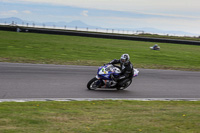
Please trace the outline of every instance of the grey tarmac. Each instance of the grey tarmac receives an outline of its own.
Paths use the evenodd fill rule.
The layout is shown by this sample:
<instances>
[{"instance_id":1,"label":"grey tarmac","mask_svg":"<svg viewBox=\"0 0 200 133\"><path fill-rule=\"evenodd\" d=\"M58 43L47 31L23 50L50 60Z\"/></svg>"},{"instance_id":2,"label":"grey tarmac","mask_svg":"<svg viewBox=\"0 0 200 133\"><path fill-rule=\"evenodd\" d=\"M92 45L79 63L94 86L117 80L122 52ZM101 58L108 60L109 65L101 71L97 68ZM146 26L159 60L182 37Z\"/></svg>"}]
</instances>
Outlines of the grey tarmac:
<instances>
[{"instance_id":1,"label":"grey tarmac","mask_svg":"<svg viewBox=\"0 0 200 133\"><path fill-rule=\"evenodd\" d=\"M93 78L96 75L98 67L96 66L81 66L59 65L37 64L11 63L6 63L0 62L0 99L5 101L5 99L27 99L41 99L45 100L54 99L66 100L85 99L112 99L144 99L148 100L149 99L189 99L194 100L200 98L200 72L181 71L169 70L142 69L138 68L140 72L138 77L134 78L132 83L130 87L125 90L121 91L113 90L106 90L104 89L92 91L88 90L86 86L89 80Z\"/></svg>"}]
</instances>

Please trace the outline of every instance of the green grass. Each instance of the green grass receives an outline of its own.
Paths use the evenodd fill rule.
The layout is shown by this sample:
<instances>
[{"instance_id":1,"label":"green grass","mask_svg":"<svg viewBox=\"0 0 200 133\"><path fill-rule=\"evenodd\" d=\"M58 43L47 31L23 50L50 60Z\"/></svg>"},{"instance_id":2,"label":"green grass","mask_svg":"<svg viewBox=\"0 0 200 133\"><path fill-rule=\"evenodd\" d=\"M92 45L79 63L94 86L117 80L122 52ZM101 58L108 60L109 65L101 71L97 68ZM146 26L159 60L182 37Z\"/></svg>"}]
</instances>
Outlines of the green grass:
<instances>
[{"instance_id":1,"label":"green grass","mask_svg":"<svg viewBox=\"0 0 200 133\"><path fill-rule=\"evenodd\" d=\"M200 130L200 116L199 112L200 108L200 102L174 101L127 101L82 101L60 102L50 101L52 102L28 102L22 103L8 102L4 102L0 103L0 133L38 133L40 132L45 133L140 133L161 133L198 133Z\"/></svg>"},{"instance_id":2,"label":"green grass","mask_svg":"<svg viewBox=\"0 0 200 133\"><path fill-rule=\"evenodd\" d=\"M123 40L106 39L83 37L72 36L54 35L43 34L27 33L20 33L14 32L0 31L0 62L39 63L73 65L101 65L107 63L113 59L119 59L122 53L127 53L131 55L131 61L135 67L143 68L164 69L189 70L200 71L200 47L198 46L177 44L158 43L161 48L161 51L153 51L148 48L156 43L152 42L133 41Z\"/></svg>"}]
</instances>

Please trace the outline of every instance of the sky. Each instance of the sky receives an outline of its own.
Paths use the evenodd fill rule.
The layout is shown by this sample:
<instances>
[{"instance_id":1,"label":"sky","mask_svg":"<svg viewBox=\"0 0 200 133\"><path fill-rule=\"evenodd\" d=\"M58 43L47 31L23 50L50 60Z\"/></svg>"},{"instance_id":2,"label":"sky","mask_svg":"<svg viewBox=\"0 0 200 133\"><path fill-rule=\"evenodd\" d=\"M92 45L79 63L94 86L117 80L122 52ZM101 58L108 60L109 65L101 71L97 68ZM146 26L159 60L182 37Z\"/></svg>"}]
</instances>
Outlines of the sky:
<instances>
[{"instance_id":1,"label":"sky","mask_svg":"<svg viewBox=\"0 0 200 133\"><path fill-rule=\"evenodd\" d=\"M198 34L200 35L200 0L0 0L0 18L17 17L24 20L44 23L47 22L61 22L59 21L69 22L75 20L79 20L87 24L101 27L106 28L142 28L146 27L153 28L170 31L183 31Z\"/></svg>"}]
</instances>

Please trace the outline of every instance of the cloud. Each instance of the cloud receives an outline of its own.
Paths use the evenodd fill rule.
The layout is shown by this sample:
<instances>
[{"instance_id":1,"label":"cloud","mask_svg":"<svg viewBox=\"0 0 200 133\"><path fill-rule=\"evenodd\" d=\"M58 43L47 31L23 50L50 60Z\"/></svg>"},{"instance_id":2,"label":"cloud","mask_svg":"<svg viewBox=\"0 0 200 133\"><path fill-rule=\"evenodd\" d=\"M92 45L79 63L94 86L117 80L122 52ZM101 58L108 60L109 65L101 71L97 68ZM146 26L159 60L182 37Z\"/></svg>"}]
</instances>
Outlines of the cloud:
<instances>
[{"instance_id":1,"label":"cloud","mask_svg":"<svg viewBox=\"0 0 200 133\"><path fill-rule=\"evenodd\" d=\"M31 14L31 11L27 10L23 10L25 11L22 11L22 13L29 14Z\"/></svg>"},{"instance_id":2,"label":"cloud","mask_svg":"<svg viewBox=\"0 0 200 133\"><path fill-rule=\"evenodd\" d=\"M7 11L4 11L0 12L0 15L5 16L13 16L19 13L17 10L11 10Z\"/></svg>"},{"instance_id":3,"label":"cloud","mask_svg":"<svg viewBox=\"0 0 200 133\"><path fill-rule=\"evenodd\" d=\"M14 14L18 14L18 11L16 10L11 10L7 12L10 12L8 13Z\"/></svg>"},{"instance_id":4,"label":"cloud","mask_svg":"<svg viewBox=\"0 0 200 133\"><path fill-rule=\"evenodd\" d=\"M88 12L89 11L85 10L81 12L81 15L84 16L88 17Z\"/></svg>"},{"instance_id":5,"label":"cloud","mask_svg":"<svg viewBox=\"0 0 200 133\"><path fill-rule=\"evenodd\" d=\"M200 1L198 0L168 0L166 1L160 0L113 0L65 0L18 0L3 0L1 1L16 3L16 2L21 3L33 3L44 4L61 5L77 7L97 9L106 10L124 11L133 12L154 13L171 14L182 14L186 12L188 13L188 16L193 16L194 13L197 14L200 12Z\"/></svg>"},{"instance_id":6,"label":"cloud","mask_svg":"<svg viewBox=\"0 0 200 133\"><path fill-rule=\"evenodd\" d=\"M163 16L169 16L193 18L199 18L200 16L199 14L200 10L200 1L198 0L169 0L165 1L161 0L108 0L58 0L9 0L1 0L1 2L17 3L34 4L39 4L67 6L83 8L88 9L108 10L117 11L122 11L135 13L146 14L156 15L160 14ZM83 12L81 15L87 16L87 12Z\"/></svg>"},{"instance_id":7,"label":"cloud","mask_svg":"<svg viewBox=\"0 0 200 133\"><path fill-rule=\"evenodd\" d=\"M21 13L27 14L31 14L31 11L27 10L21 11L14 10L10 10L8 11L0 11L0 15L5 16L15 16L20 14Z\"/></svg>"}]
</instances>

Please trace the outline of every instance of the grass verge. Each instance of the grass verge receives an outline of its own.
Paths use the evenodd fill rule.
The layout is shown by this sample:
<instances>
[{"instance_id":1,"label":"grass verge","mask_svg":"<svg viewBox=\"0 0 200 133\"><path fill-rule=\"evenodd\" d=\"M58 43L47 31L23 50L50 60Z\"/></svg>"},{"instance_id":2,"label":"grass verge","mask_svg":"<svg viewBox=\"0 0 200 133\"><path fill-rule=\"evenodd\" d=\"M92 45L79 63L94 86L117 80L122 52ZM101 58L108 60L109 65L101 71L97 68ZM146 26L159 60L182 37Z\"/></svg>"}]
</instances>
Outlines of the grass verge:
<instances>
[{"instance_id":1,"label":"grass verge","mask_svg":"<svg viewBox=\"0 0 200 133\"><path fill-rule=\"evenodd\" d=\"M4 31L0 31L0 62L9 62L28 63L53 64L76 65L101 65L110 61L116 58L120 58L121 54L127 53L131 56L131 60L135 67L143 68L164 69L185 70L200 71L200 47L198 46L176 44L158 43L162 50L158 51L150 50L149 47L154 45L157 42L150 42L134 41L122 40L106 39L83 37L72 36L54 35L41 34L31 33L21 33Z\"/></svg>"},{"instance_id":2,"label":"grass verge","mask_svg":"<svg viewBox=\"0 0 200 133\"><path fill-rule=\"evenodd\" d=\"M36 133L40 132L47 133L100 133L112 133L110 132L119 133L137 133L141 132L146 133L157 133L164 132L177 133L175 132L187 133L191 132L194 133L198 133L200 130L200 116L199 112L200 108L200 102L198 101L152 101L116 101L109 100L105 101L82 101L60 102L53 101L45 102L26 102L22 103L8 102L4 102L0 103L0 133Z\"/></svg>"}]
</instances>

